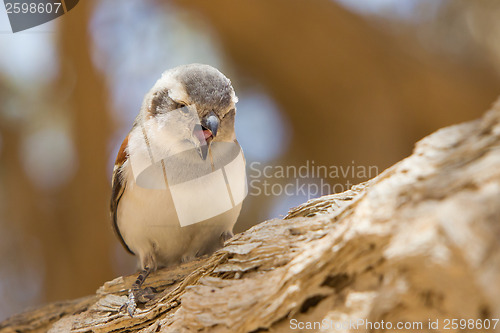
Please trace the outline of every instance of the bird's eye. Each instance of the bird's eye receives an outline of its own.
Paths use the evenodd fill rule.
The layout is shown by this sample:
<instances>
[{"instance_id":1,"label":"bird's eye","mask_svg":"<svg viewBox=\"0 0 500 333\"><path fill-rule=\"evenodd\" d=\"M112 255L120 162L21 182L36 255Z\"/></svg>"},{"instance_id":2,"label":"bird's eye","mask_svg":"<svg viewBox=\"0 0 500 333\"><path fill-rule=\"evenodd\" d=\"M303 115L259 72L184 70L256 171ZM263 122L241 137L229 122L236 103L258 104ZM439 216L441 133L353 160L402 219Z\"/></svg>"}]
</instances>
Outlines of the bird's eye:
<instances>
[{"instance_id":1,"label":"bird's eye","mask_svg":"<svg viewBox=\"0 0 500 333\"><path fill-rule=\"evenodd\" d=\"M175 101L175 109L179 109L183 112L185 112L187 108L186 109L187 105L187 104L183 102L179 102Z\"/></svg>"},{"instance_id":2,"label":"bird's eye","mask_svg":"<svg viewBox=\"0 0 500 333\"><path fill-rule=\"evenodd\" d=\"M189 106L185 105L187 104L179 103L177 108L181 113L184 116L188 116L190 113Z\"/></svg>"}]
</instances>

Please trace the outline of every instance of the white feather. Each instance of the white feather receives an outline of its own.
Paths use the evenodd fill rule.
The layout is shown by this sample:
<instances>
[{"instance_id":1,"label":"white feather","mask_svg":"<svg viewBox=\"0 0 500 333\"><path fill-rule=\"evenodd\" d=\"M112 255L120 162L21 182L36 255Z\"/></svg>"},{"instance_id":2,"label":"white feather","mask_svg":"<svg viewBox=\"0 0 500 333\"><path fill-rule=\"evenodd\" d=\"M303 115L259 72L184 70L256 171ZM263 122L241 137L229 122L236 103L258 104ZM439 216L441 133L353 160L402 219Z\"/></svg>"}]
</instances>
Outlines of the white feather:
<instances>
[{"instance_id":1,"label":"white feather","mask_svg":"<svg viewBox=\"0 0 500 333\"><path fill-rule=\"evenodd\" d=\"M156 119L146 122L144 127L136 126L129 135L128 152L130 157L124 164L122 168L122 176L126 183L126 187L119 204L117 213L118 227L125 242L134 253L139 256L140 262L142 267L166 266L191 259L198 255L212 252L220 246L220 235L225 232L231 232L241 209L241 202L228 211L199 223L181 227L169 188L159 189L144 188L136 184L137 170L131 166L135 163L142 165L151 165L148 147L145 143L143 130L146 131L151 148L157 156L162 158L170 154L174 154L184 149L193 147L193 142L180 142L178 138L183 129L178 126L178 133L173 133L165 129L165 123L173 119ZM221 198L228 195L224 188L219 188L216 193L207 191L207 195ZM196 210L203 209L197 201L193 200L191 209ZM185 168L196 168L196 164L186 160ZM207 182L207 188L214 189ZM164 179L157 179L158 183ZM130 162L135 158L134 163Z\"/></svg>"}]
</instances>

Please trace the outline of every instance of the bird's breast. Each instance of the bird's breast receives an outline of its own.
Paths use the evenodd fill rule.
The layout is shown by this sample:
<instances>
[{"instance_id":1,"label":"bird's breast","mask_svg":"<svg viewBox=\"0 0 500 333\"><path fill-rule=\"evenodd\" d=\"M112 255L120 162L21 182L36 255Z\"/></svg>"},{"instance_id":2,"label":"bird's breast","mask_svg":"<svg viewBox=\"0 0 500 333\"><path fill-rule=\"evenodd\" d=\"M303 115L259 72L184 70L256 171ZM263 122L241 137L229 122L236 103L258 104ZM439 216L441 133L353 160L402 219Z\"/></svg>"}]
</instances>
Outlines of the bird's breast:
<instances>
[{"instance_id":1,"label":"bird's breast","mask_svg":"<svg viewBox=\"0 0 500 333\"><path fill-rule=\"evenodd\" d=\"M147 148L135 156L142 167L134 170L134 155L129 153L129 161L124 167L124 176L127 180L127 186L118 207L118 226L127 245L142 258L154 253L161 266L176 262L185 256L191 257L201 252L207 252L217 246L221 233L231 230L239 214L242 202L247 192L245 163L242 151L237 144L217 144L213 143L211 158L206 161L184 152L156 160L149 155Z\"/></svg>"}]
</instances>

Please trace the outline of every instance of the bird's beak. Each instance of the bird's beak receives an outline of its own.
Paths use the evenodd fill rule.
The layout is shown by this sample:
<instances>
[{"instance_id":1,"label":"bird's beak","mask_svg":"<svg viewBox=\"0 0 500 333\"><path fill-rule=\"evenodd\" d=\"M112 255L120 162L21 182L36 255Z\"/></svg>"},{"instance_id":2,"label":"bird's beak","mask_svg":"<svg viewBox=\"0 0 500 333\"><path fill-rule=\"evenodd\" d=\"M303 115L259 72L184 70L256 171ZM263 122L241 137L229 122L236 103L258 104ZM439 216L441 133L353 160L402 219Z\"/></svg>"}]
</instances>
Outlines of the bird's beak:
<instances>
[{"instance_id":1,"label":"bird's beak","mask_svg":"<svg viewBox=\"0 0 500 333\"><path fill-rule=\"evenodd\" d=\"M220 122L218 118L213 111L201 119L201 123L203 139L205 140L206 144L201 144L199 148L199 152L200 156L205 161L207 156L210 148L210 145L213 139L217 134Z\"/></svg>"},{"instance_id":2,"label":"bird's beak","mask_svg":"<svg viewBox=\"0 0 500 333\"><path fill-rule=\"evenodd\" d=\"M204 129L205 130L209 130L212 134L214 138L217 134L218 129L220 124L219 119L215 114L213 111L206 116L201 120L201 124Z\"/></svg>"}]
</instances>

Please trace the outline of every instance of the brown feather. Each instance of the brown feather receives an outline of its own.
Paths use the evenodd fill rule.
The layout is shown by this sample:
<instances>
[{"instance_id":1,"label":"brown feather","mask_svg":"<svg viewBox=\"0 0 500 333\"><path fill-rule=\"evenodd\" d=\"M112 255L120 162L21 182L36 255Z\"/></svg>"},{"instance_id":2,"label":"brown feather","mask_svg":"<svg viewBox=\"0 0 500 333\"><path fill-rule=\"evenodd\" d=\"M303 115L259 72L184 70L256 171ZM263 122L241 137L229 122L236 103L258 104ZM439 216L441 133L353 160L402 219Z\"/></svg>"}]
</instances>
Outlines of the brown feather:
<instances>
[{"instance_id":1,"label":"brown feather","mask_svg":"<svg viewBox=\"0 0 500 333\"><path fill-rule=\"evenodd\" d=\"M123 165L128 157L126 150L128 143L128 136L127 136L120 147L115 163L112 178L112 192L110 204L110 209L112 220L113 228L119 239L121 243L128 252L133 253L125 242L120 232L117 221L117 215L118 205L121 198L125 190L126 186L126 181L121 176L121 170Z\"/></svg>"}]
</instances>

